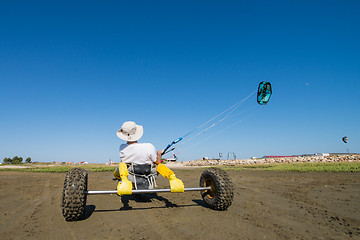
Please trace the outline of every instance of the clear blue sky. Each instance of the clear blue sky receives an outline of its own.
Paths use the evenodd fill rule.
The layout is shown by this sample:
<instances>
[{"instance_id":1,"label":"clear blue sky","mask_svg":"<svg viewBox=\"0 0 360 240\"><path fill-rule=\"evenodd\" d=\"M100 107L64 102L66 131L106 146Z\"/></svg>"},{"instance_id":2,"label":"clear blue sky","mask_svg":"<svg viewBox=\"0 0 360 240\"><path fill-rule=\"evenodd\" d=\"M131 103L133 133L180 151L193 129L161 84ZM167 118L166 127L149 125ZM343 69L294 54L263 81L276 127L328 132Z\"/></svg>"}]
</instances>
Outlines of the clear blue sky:
<instances>
[{"instance_id":1,"label":"clear blue sky","mask_svg":"<svg viewBox=\"0 0 360 240\"><path fill-rule=\"evenodd\" d=\"M222 122L200 136L179 147L179 160L190 160L204 157L216 157L220 151L226 157L228 152L235 152L238 158L268 155L281 155L328 152L360 152L359 102L360 76L360 1L267 1L51 1L0 1L0 158L17 156L31 157L33 161L75 161L104 162L108 159L119 161L118 148L122 141L115 136L124 121L131 120L144 126L143 142L152 142L157 149L164 148L168 143L192 130L256 90L260 81L270 81L273 87L273 94L268 105L258 106L254 95L234 113L234 117ZM340 141L343 136L349 136L348 145ZM245 118L238 125L231 124Z\"/></svg>"}]
</instances>

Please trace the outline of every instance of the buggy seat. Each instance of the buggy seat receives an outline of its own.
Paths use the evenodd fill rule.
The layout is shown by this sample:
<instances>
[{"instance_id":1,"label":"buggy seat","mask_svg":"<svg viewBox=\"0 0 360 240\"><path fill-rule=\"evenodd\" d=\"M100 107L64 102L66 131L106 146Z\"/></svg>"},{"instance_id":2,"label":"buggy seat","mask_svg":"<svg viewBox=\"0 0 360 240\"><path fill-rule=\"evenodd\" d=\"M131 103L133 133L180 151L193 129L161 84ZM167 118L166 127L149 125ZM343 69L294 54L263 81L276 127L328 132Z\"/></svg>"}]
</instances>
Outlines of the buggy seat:
<instances>
[{"instance_id":1,"label":"buggy seat","mask_svg":"<svg viewBox=\"0 0 360 240\"><path fill-rule=\"evenodd\" d=\"M133 187L136 189L153 189L157 187L156 182L157 174L156 165L152 164L138 164L128 163L127 165L129 174L128 179L133 183Z\"/></svg>"}]
</instances>

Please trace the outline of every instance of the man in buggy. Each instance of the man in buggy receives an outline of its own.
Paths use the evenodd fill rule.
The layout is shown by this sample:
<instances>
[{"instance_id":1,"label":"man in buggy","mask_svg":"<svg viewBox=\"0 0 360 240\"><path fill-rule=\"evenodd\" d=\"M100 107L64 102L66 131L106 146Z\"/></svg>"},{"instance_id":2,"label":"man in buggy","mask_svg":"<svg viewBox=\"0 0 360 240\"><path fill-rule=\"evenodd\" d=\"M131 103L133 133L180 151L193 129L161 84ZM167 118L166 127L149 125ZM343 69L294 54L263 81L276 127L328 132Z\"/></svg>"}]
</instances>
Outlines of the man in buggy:
<instances>
[{"instance_id":1,"label":"man in buggy","mask_svg":"<svg viewBox=\"0 0 360 240\"><path fill-rule=\"evenodd\" d=\"M114 175L119 181L117 188L118 195L129 195L132 193L132 189L152 189L156 187L156 179L159 172L164 177L168 178L170 183L171 192L184 192L184 187L183 182L175 176L174 172L169 169L168 167L161 163L161 159L163 151L162 150L156 151L154 146L150 143L138 143L138 140L143 136L143 127L131 121L126 121L117 132L117 136L121 139L126 141L126 144L121 144L119 151L120 151L120 157L121 161L114 172Z\"/></svg>"}]
</instances>

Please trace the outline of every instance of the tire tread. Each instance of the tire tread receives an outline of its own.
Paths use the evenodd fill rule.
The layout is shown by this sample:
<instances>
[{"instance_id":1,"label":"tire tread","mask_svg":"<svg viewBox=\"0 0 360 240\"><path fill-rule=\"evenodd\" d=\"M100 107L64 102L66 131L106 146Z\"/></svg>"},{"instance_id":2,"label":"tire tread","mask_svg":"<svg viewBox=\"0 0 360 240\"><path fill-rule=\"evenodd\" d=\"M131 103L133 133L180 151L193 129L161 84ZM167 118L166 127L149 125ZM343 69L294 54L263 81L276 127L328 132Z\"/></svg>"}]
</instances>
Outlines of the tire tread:
<instances>
[{"instance_id":1,"label":"tire tread","mask_svg":"<svg viewBox=\"0 0 360 240\"><path fill-rule=\"evenodd\" d=\"M211 168L205 169L200 178L200 187L203 187L206 179L211 179L215 187L215 195L213 198L209 198L206 191L201 191L202 197L205 202L211 209L223 211L228 209L228 207L232 204L234 193L233 183L227 173L223 170L219 168L213 167Z\"/></svg>"},{"instance_id":2,"label":"tire tread","mask_svg":"<svg viewBox=\"0 0 360 240\"><path fill-rule=\"evenodd\" d=\"M86 196L87 186L88 174L85 169L79 168L73 168L68 171L65 177L63 190L61 208L62 206L62 213L66 221L76 221L81 219L83 215L85 210L86 202L87 194Z\"/></svg>"}]
</instances>

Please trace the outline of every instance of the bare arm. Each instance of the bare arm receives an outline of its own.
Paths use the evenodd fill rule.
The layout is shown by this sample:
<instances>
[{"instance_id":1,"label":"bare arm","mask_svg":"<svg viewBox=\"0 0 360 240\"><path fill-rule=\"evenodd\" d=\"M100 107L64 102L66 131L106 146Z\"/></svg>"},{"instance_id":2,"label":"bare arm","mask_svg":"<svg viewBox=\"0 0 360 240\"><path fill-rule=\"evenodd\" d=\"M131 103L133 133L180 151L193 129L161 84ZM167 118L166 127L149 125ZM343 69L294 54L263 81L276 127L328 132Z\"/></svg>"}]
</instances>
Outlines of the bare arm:
<instances>
[{"instance_id":1,"label":"bare arm","mask_svg":"<svg viewBox=\"0 0 360 240\"><path fill-rule=\"evenodd\" d=\"M163 150L159 150L158 152L157 150L157 155L155 164L157 165L161 163L161 161Z\"/></svg>"}]
</instances>

